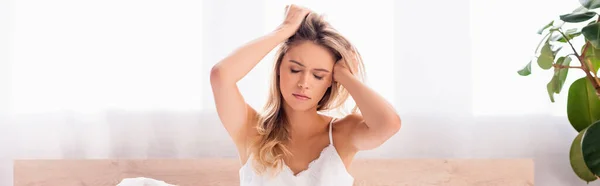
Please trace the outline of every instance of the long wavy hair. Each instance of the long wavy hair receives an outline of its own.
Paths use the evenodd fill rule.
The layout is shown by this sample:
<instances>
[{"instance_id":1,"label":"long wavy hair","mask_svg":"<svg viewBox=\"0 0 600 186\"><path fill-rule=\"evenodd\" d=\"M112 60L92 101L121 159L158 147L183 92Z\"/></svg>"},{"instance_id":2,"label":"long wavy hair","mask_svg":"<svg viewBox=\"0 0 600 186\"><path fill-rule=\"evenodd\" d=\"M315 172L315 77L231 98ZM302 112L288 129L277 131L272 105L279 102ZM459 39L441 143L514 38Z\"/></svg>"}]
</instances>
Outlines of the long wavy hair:
<instances>
[{"instance_id":1,"label":"long wavy hair","mask_svg":"<svg viewBox=\"0 0 600 186\"><path fill-rule=\"evenodd\" d=\"M286 148L285 144L290 140L289 127L289 121L283 109L284 100L282 96L279 84L280 78L277 72L287 51L296 44L303 41L310 41L314 43L326 47L335 57L336 64L341 59L355 59L353 60L343 60L352 73L362 81L364 80L364 66L362 58L356 48L344 37L327 22L325 20L324 16L311 12L304 20L296 33L279 46L276 54L276 58L273 68L269 96L263 110L259 115L256 127L258 134L249 147L249 152L253 154L253 168L259 174L270 172L275 175L281 171L284 165L283 158L291 155L290 151ZM337 109L345 110L345 103L349 96L348 91L336 82L332 82L332 86L327 89L324 95L317 104L317 111L331 111ZM356 106L349 112L354 113L359 112L357 107Z\"/></svg>"}]
</instances>

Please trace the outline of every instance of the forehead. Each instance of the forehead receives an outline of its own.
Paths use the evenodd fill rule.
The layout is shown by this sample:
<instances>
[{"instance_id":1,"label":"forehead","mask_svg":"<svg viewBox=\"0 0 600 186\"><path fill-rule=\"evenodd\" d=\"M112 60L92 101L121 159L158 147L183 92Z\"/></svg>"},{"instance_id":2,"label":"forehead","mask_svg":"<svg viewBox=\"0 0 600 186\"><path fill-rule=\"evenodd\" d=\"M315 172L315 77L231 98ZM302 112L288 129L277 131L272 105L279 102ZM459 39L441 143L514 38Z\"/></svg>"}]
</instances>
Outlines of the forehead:
<instances>
[{"instance_id":1,"label":"forehead","mask_svg":"<svg viewBox=\"0 0 600 186\"><path fill-rule=\"evenodd\" d=\"M294 60L298 61L308 67L321 68L329 68L333 66L335 62L333 54L325 47L308 41L305 41L292 46L286 53L284 59L287 63L290 60Z\"/></svg>"}]
</instances>

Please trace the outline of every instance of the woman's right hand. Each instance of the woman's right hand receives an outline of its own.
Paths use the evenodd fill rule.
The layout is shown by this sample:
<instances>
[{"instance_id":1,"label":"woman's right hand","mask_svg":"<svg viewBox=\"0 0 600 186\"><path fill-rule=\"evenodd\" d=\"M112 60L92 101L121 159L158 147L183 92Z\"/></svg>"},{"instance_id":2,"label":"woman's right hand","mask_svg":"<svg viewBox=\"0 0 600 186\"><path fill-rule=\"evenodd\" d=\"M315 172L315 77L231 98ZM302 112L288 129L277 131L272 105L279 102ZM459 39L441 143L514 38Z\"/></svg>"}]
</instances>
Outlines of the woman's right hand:
<instances>
[{"instance_id":1,"label":"woman's right hand","mask_svg":"<svg viewBox=\"0 0 600 186\"><path fill-rule=\"evenodd\" d=\"M289 5L287 5L285 9L286 9L285 18L283 22L280 26L279 28L287 31L289 35L290 36L291 36L297 31L307 15L311 12L310 10L304 7L293 4Z\"/></svg>"}]
</instances>

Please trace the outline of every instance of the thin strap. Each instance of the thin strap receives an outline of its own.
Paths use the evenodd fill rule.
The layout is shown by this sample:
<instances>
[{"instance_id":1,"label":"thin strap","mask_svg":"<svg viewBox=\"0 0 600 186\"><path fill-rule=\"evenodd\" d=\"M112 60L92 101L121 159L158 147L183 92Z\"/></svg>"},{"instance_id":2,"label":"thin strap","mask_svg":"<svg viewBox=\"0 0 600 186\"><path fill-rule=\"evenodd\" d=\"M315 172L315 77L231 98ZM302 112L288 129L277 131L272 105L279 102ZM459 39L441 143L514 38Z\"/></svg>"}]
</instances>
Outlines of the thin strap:
<instances>
[{"instance_id":1,"label":"thin strap","mask_svg":"<svg viewBox=\"0 0 600 186\"><path fill-rule=\"evenodd\" d=\"M329 138L330 144L333 144L332 129L332 125L334 124L332 124L335 119L336 118L332 118L332 119L329 124Z\"/></svg>"}]
</instances>

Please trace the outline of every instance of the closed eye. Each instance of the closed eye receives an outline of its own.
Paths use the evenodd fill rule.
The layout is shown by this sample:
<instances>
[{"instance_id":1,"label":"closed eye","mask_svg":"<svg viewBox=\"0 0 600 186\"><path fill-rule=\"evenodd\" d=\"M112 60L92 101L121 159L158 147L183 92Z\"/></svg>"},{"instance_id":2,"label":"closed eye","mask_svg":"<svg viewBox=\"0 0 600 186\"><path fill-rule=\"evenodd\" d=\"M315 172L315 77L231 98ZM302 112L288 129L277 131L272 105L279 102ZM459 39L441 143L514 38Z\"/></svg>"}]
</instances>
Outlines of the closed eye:
<instances>
[{"instance_id":1,"label":"closed eye","mask_svg":"<svg viewBox=\"0 0 600 186\"><path fill-rule=\"evenodd\" d=\"M323 79L323 76L314 75L313 73L313 75L316 79L321 80ZM299 70L290 69L291 73L297 73L301 71Z\"/></svg>"}]
</instances>

